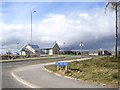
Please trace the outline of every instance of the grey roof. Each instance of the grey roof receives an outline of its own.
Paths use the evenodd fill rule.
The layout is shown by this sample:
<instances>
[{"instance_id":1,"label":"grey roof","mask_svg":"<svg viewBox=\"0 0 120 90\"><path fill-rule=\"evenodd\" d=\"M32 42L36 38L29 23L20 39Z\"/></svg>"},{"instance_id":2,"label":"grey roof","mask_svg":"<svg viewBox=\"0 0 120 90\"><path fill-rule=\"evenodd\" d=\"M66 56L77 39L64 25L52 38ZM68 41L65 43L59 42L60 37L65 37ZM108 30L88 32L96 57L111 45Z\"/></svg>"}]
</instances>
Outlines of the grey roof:
<instances>
[{"instance_id":1,"label":"grey roof","mask_svg":"<svg viewBox=\"0 0 120 90\"><path fill-rule=\"evenodd\" d=\"M22 51L30 51L28 49L24 47L23 49L22 47Z\"/></svg>"},{"instance_id":2,"label":"grey roof","mask_svg":"<svg viewBox=\"0 0 120 90\"><path fill-rule=\"evenodd\" d=\"M32 45L34 44L30 45L32 44L27 44L30 46L35 50L39 50L39 46L37 45Z\"/></svg>"},{"instance_id":3,"label":"grey roof","mask_svg":"<svg viewBox=\"0 0 120 90\"><path fill-rule=\"evenodd\" d=\"M43 49L51 49L57 44L57 45L59 48L60 50L60 48L57 43L55 42L56 43L52 44L53 43L49 44L49 47L40 48Z\"/></svg>"},{"instance_id":4,"label":"grey roof","mask_svg":"<svg viewBox=\"0 0 120 90\"><path fill-rule=\"evenodd\" d=\"M27 44L23 46L20 50L21 51L28 51L26 52L31 51L27 48L25 47L28 45L34 49L36 51L40 51L40 49L38 45L35 45Z\"/></svg>"}]
</instances>

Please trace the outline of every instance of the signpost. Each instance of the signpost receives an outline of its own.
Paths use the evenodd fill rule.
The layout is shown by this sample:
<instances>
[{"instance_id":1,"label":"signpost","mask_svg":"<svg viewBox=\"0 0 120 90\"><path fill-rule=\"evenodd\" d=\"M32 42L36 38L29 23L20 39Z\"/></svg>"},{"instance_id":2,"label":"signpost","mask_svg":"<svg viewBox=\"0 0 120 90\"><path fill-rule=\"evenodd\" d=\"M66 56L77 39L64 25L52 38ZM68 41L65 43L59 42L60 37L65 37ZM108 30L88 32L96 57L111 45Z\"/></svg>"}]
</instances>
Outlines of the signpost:
<instances>
[{"instance_id":1,"label":"signpost","mask_svg":"<svg viewBox=\"0 0 120 90\"><path fill-rule=\"evenodd\" d=\"M68 62L58 62L54 63L57 65L57 69L58 71L60 66L65 66L65 71L68 72Z\"/></svg>"}]
</instances>

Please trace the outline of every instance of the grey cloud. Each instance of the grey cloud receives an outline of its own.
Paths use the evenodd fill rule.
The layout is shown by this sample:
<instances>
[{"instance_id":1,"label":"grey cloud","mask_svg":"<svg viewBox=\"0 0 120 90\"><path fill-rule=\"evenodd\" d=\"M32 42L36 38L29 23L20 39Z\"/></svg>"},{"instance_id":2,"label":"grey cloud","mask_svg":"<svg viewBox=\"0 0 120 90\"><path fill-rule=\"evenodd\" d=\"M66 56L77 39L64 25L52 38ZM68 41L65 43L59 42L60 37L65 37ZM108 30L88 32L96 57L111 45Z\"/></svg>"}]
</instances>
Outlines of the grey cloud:
<instances>
[{"instance_id":1,"label":"grey cloud","mask_svg":"<svg viewBox=\"0 0 120 90\"><path fill-rule=\"evenodd\" d=\"M100 10L96 11L92 11L98 14L89 15L88 13L75 13L74 13L69 16L61 15L62 14L52 15L48 15L49 17L44 18L44 19L41 23L34 25L33 26L33 44L38 44L41 48L46 47L48 47L56 41L57 41L61 48L62 50L64 46L62 42L66 42L65 47L68 50L73 50L80 49L79 44L82 40L83 41L84 47L84 49L90 50L91 49L95 49L104 48L109 49L114 47L114 18L113 14L110 13L108 13L112 15L103 15L104 13L102 12L100 12L104 10ZM4 35L4 43L6 43L6 45L10 45L15 44L18 42L20 43L20 46L24 45L26 43L30 43L30 26L28 25L22 25L24 24L19 25L15 24L9 25L4 24L3 31ZM81 14L81 16L79 15ZM77 15L77 19L76 17Z\"/></svg>"}]
</instances>

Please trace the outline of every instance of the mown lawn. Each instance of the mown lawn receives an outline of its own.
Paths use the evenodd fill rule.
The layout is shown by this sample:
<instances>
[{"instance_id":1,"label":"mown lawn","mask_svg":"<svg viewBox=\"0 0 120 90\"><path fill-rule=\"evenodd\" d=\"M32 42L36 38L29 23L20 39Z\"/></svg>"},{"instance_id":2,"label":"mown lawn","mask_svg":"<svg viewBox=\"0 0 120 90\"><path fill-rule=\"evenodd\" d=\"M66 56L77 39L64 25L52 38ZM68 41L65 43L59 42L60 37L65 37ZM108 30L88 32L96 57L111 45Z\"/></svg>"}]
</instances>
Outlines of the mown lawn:
<instances>
[{"instance_id":1,"label":"mown lawn","mask_svg":"<svg viewBox=\"0 0 120 90\"><path fill-rule=\"evenodd\" d=\"M118 86L118 60L113 57L105 57L103 58L96 58L84 61L80 61L70 62L69 65L69 69L68 73L65 73L65 68L63 67L62 66L58 72L56 66L57 65L44 66L48 69L54 72L64 75L72 77L83 80L91 82L103 83L104 84L110 85L116 87ZM120 58L119 59L120 61Z\"/></svg>"}]
</instances>

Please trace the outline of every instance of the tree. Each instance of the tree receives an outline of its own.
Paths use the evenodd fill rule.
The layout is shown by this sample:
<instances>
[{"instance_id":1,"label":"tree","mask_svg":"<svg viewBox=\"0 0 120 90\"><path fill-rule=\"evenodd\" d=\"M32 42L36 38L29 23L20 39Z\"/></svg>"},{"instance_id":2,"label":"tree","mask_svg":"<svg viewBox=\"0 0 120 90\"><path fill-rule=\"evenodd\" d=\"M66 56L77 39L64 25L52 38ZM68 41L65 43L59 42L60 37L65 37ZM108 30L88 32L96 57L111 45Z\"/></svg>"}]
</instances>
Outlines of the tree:
<instances>
[{"instance_id":1,"label":"tree","mask_svg":"<svg viewBox=\"0 0 120 90\"><path fill-rule=\"evenodd\" d=\"M115 25L116 29L115 32L116 30L115 37L115 56L117 59L118 53L118 20L117 22L118 18L118 15L117 17L118 13L118 3L119 5L118 0L116 0L116 2L109 1L106 5L105 10L106 13L106 9L110 6L111 11L112 10L115 10L115 15L116 19L115 20Z\"/></svg>"}]
</instances>

